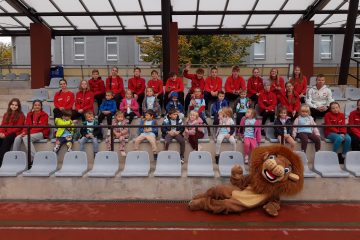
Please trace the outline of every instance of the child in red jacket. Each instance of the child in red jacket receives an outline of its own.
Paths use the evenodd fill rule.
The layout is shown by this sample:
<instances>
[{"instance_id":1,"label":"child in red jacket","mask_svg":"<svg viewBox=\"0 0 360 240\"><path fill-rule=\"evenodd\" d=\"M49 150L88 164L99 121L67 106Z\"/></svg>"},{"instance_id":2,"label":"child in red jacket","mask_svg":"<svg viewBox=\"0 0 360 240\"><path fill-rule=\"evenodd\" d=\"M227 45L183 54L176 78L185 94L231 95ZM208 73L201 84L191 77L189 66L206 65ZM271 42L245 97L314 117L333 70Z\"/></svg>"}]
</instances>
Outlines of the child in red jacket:
<instances>
[{"instance_id":1,"label":"child in red jacket","mask_svg":"<svg viewBox=\"0 0 360 240\"><path fill-rule=\"evenodd\" d=\"M165 102L165 107L169 101L170 95L173 92L177 92L179 101L183 106L184 104L184 88L183 79L176 76L178 75L174 72L173 72L171 73L170 74L170 78L166 81L165 92L164 100Z\"/></svg>"},{"instance_id":2,"label":"child in red jacket","mask_svg":"<svg viewBox=\"0 0 360 240\"><path fill-rule=\"evenodd\" d=\"M135 67L134 70L134 77L130 78L128 81L128 89L130 89L134 95L134 97L137 101L139 106L139 111L142 112L142 104L145 94L145 89L146 85L145 84L145 79L140 76L141 72L141 70L139 67Z\"/></svg>"},{"instance_id":3,"label":"child in red jacket","mask_svg":"<svg viewBox=\"0 0 360 240\"><path fill-rule=\"evenodd\" d=\"M240 69L240 67L238 66L234 66L232 69L232 75L228 77L225 83L225 97L228 101L232 101L236 100L239 96L241 91L244 90L246 90L246 83L244 79L239 75Z\"/></svg>"},{"instance_id":4,"label":"child in red jacket","mask_svg":"<svg viewBox=\"0 0 360 240\"><path fill-rule=\"evenodd\" d=\"M112 69L111 76L109 76L106 80L106 91L112 91L114 98L115 101L117 105L117 107L118 109L122 98L124 98L125 92L123 81L123 80L118 74L118 69L117 67L113 67Z\"/></svg>"},{"instance_id":5,"label":"child in red jacket","mask_svg":"<svg viewBox=\"0 0 360 240\"><path fill-rule=\"evenodd\" d=\"M348 128L348 134L350 135L351 139L352 150L355 151L360 151L360 98L357 102L357 109L356 109L350 113L348 121L349 126L350 125L359 125L359 127L356 127Z\"/></svg>"},{"instance_id":6,"label":"child in red jacket","mask_svg":"<svg viewBox=\"0 0 360 240\"><path fill-rule=\"evenodd\" d=\"M270 91L270 82L265 82L264 85L264 92L262 92L259 96L258 101L260 114L263 118L262 119L262 125L265 125L266 122L269 117L270 121L270 122L274 122L275 116L275 109L277 105L277 97L274 93ZM265 135L263 130L261 134Z\"/></svg>"},{"instance_id":7,"label":"child in red jacket","mask_svg":"<svg viewBox=\"0 0 360 240\"><path fill-rule=\"evenodd\" d=\"M25 125L34 126L47 126L49 117L47 113L43 111L42 106L42 102L39 100L34 100L32 106L32 110L28 113L26 118ZM33 158L36 152L33 142L44 139L48 138L49 134L49 128L37 127L39 128L30 128L30 139L31 157ZM25 148L28 149L28 140L27 129L24 129L21 134L16 137L13 146L13 151L20 151L21 143L24 142ZM29 161L31 166L32 161Z\"/></svg>"},{"instance_id":8,"label":"child in red jacket","mask_svg":"<svg viewBox=\"0 0 360 240\"><path fill-rule=\"evenodd\" d=\"M272 68L270 72L269 80L271 83L271 87L270 91L277 95L278 99L283 95L285 94L285 80L281 77L278 76L278 71L276 68Z\"/></svg>"},{"instance_id":9,"label":"child in red jacket","mask_svg":"<svg viewBox=\"0 0 360 240\"><path fill-rule=\"evenodd\" d=\"M204 72L205 71L201 68L196 69L196 74L190 74L189 72L191 65L191 63L187 63L186 66L186 67L183 72L183 76L191 80L191 87L188 92L185 98L185 114L187 114L189 105L194 93L195 88L199 88L203 94L203 92L205 87Z\"/></svg>"},{"instance_id":10,"label":"child in red jacket","mask_svg":"<svg viewBox=\"0 0 360 240\"><path fill-rule=\"evenodd\" d=\"M98 106L99 108L101 104L103 99L105 98L105 86L104 82L99 75L99 71L97 69L93 69L92 72L92 78L88 81L90 88L94 95L94 100L97 102Z\"/></svg>"},{"instance_id":11,"label":"child in red jacket","mask_svg":"<svg viewBox=\"0 0 360 240\"><path fill-rule=\"evenodd\" d=\"M295 66L292 77L290 78L289 82L291 82L293 84L295 93L299 96L300 100L301 103L305 103L305 98L307 90L307 81L308 83L306 76L303 75L299 66Z\"/></svg>"},{"instance_id":12,"label":"child in red jacket","mask_svg":"<svg viewBox=\"0 0 360 240\"><path fill-rule=\"evenodd\" d=\"M157 70L152 70L151 73L151 79L148 81L147 86L147 87L151 87L154 91L154 94L157 98L159 102L161 109L163 106L163 83L161 79L159 79L159 75Z\"/></svg>"},{"instance_id":13,"label":"child in red jacket","mask_svg":"<svg viewBox=\"0 0 360 240\"><path fill-rule=\"evenodd\" d=\"M25 117L21 110L21 104L19 99L15 98L14 98L8 103L8 107L6 112L3 117L2 121L1 126L23 126L24 124ZM0 166L1 166L3 159L5 153L9 151L10 151L12 145L17 135L21 134L22 130L22 128L0 128Z\"/></svg>"},{"instance_id":14,"label":"child in red jacket","mask_svg":"<svg viewBox=\"0 0 360 240\"><path fill-rule=\"evenodd\" d=\"M339 159L341 164L345 158L346 154L350 149L351 143L351 138L348 133L347 135L347 131L346 127L327 127L325 129L325 137L333 141L333 150L336 154L343 142L343 150L342 154L339 154ZM330 103L330 110L329 112L325 114L324 119L325 125L343 125L345 126L345 115L341 112L340 111L340 106L337 102L334 102Z\"/></svg>"},{"instance_id":15,"label":"child in red jacket","mask_svg":"<svg viewBox=\"0 0 360 240\"><path fill-rule=\"evenodd\" d=\"M260 76L260 72L259 68L253 68L252 72L252 76L248 79L247 86L247 95L252 101L253 108L258 102L258 98L260 94L260 93L264 91L263 79Z\"/></svg>"},{"instance_id":16,"label":"child in red jacket","mask_svg":"<svg viewBox=\"0 0 360 240\"><path fill-rule=\"evenodd\" d=\"M206 110L208 109L208 105L210 105L210 102L213 101L217 101L218 92L222 90L222 79L216 75L218 74L217 66L212 66L214 67L211 67L211 76L207 77L205 81L204 96L204 97L206 104Z\"/></svg>"},{"instance_id":17,"label":"child in red jacket","mask_svg":"<svg viewBox=\"0 0 360 240\"><path fill-rule=\"evenodd\" d=\"M280 97L280 101L281 105L287 109L287 113L288 115L291 119L293 121L297 118L300 107L301 106L299 97L298 96L294 91L293 83L287 82L285 86L286 90L285 95L281 95Z\"/></svg>"},{"instance_id":18,"label":"child in red jacket","mask_svg":"<svg viewBox=\"0 0 360 240\"><path fill-rule=\"evenodd\" d=\"M59 82L60 87L60 91L55 94L54 99L54 104L55 108L53 109L54 117L55 118L61 118L63 110L69 110L73 112L73 107L75 99L74 93L68 90L67 87L67 82L65 79L61 79Z\"/></svg>"},{"instance_id":19,"label":"child in red jacket","mask_svg":"<svg viewBox=\"0 0 360 240\"><path fill-rule=\"evenodd\" d=\"M81 118L83 122L85 119L84 113L88 111L94 112L94 97L93 93L90 89L88 82L86 80L82 80L79 87L79 91L76 93L75 102L75 111L73 119L76 119Z\"/></svg>"}]
</instances>

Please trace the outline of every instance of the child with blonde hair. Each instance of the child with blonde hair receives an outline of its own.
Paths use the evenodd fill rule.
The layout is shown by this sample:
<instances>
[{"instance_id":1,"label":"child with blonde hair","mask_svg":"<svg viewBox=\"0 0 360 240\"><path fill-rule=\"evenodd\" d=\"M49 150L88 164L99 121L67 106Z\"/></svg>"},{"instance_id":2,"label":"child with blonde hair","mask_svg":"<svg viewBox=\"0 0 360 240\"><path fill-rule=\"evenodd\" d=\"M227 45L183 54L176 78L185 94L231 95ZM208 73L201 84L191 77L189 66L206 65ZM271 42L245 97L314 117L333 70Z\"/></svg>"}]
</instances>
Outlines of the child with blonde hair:
<instances>
[{"instance_id":1,"label":"child with blonde hair","mask_svg":"<svg viewBox=\"0 0 360 240\"><path fill-rule=\"evenodd\" d=\"M228 139L229 141L233 146L233 150L236 151L236 141L234 137L235 133L235 124L233 118L232 120L233 113L232 109L229 107L224 107L226 108L222 108L222 110L219 114L219 126L224 125L233 125L233 127L221 127L217 128L216 139L216 154L215 156L216 164L218 164L221 145L224 139Z\"/></svg>"},{"instance_id":2,"label":"child with blonde hair","mask_svg":"<svg viewBox=\"0 0 360 240\"><path fill-rule=\"evenodd\" d=\"M192 148L197 151L199 150L198 144L198 140L204 137L204 128L202 127L203 123L202 119L200 118L199 113L195 111L191 111L188 119L186 125L191 125L191 127L185 127L184 135L188 138L188 140ZM200 127L195 127L198 126Z\"/></svg>"},{"instance_id":3,"label":"child with blonde hair","mask_svg":"<svg viewBox=\"0 0 360 240\"><path fill-rule=\"evenodd\" d=\"M256 119L256 113L255 109L251 108L249 108L246 112L244 117L241 120L240 125L244 127L244 131L242 135L244 142L244 160L245 164L249 164L249 157L251 153L258 145L261 141L261 132L260 121ZM260 127L255 127L251 126L247 127L247 125L255 125Z\"/></svg>"},{"instance_id":4,"label":"child with blonde hair","mask_svg":"<svg viewBox=\"0 0 360 240\"><path fill-rule=\"evenodd\" d=\"M296 137L300 139L301 143L301 151L306 152L308 141L308 139L311 139L315 144L315 148L316 152L319 151L321 146L320 135L319 131L313 118L310 114L311 114L310 107L307 105L302 105L300 109L300 111L299 116L295 119L294 124L293 132L292 134L294 139ZM307 125L304 127L294 127L297 125Z\"/></svg>"},{"instance_id":5,"label":"child with blonde hair","mask_svg":"<svg viewBox=\"0 0 360 240\"><path fill-rule=\"evenodd\" d=\"M129 131L126 125L128 125L128 121L125 117L124 113L120 111L118 111L114 116L114 118L112 122L112 126L118 126L115 128L113 128L113 134L114 140L117 139L119 140L119 149L121 156L126 156L125 147L126 140L129 136ZM112 150L111 149L111 136L106 137L106 146L108 151Z\"/></svg>"},{"instance_id":6,"label":"child with blonde hair","mask_svg":"<svg viewBox=\"0 0 360 240\"><path fill-rule=\"evenodd\" d=\"M161 115L161 108L158 100L155 95L154 90L153 88L149 87L147 88L146 89L146 95L142 103L142 109L143 113L141 114L145 114L146 111L149 110L149 109L154 111L157 117Z\"/></svg>"},{"instance_id":7,"label":"child with blonde hair","mask_svg":"<svg viewBox=\"0 0 360 240\"><path fill-rule=\"evenodd\" d=\"M139 104L138 104L136 99L133 97L133 93L129 89L125 91L125 98L123 99L122 100L119 108L121 109L119 110L125 114L125 117L129 117L129 123L130 125L135 116L140 117L139 108Z\"/></svg>"}]
</instances>

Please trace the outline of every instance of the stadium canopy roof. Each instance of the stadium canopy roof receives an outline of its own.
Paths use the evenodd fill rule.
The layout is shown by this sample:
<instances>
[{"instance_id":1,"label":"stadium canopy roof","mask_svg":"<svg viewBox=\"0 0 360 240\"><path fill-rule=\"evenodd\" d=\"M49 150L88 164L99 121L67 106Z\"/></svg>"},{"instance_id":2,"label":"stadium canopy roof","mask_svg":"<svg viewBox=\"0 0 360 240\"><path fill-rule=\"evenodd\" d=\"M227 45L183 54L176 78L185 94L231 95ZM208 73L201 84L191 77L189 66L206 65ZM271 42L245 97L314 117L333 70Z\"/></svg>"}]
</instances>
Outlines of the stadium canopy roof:
<instances>
[{"instance_id":1,"label":"stadium canopy roof","mask_svg":"<svg viewBox=\"0 0 360 240\"><path fill-rule=\"evenodd\" d=\"M344 33L349 4L347 0L170 0L172 5L170 15L173 22L178 22L179 34L202 34L225 33L252 34L250 33L287 34L293 33L293 25L302 20L313 20L315 24L315 33ZM43 23L51 29L54 36L59 35L128 35L139 34L143 35L154 34L161 34L162 24L162 11L161 0L6 0L0 1L0 34L12 36L21 35L29 35L30 23ZM360 19L357 19L356 33L360 24Z\"/></svg>"}]
</instances>

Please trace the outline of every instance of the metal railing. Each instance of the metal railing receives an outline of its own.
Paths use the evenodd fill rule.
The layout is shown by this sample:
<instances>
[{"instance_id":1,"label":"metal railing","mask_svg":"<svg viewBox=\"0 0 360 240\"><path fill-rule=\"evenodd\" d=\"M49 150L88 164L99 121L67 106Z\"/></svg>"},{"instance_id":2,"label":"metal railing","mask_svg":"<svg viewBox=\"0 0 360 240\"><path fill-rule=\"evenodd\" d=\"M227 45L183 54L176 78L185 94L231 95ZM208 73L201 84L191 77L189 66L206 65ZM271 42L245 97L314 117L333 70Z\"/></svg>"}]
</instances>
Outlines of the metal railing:
<instances>
[{"instance_id":1,"label":"metal railing","mask_svg":"<svg viewBox=\"0 0 360 240\"><path fill-rule=\"evenodd\" d=\"M359 80L360 82L359 73L359 68L360 62L359 60L354 58L350 58L350 60L355 62L356 64L356 76L352 75L354 74L348 73L348 76L350 76L354 78L355 79L356 79L357 84L357 88L359 88Z\"/></svg>"}]
</instances>

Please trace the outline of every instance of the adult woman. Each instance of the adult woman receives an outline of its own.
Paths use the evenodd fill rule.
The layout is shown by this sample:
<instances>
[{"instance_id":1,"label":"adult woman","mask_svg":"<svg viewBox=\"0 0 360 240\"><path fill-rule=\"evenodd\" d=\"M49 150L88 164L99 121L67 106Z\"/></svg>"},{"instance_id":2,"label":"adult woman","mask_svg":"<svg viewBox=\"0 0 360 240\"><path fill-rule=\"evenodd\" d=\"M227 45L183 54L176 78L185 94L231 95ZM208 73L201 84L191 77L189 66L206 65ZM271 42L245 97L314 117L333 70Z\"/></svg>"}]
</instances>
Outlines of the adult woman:
<instances>
[{"instance_id":1,"label":"adult woman","mask_svg":"<svg viewBox=\"0 0 360 240\"><path fill-rule=\"evenodd\" d=\"M285 94L285 82L283 78L278 76L278 71L276 68L272 68L270 72L269 80L271 84L271 89L270 91L277 95L277 96L279 100L280 96Z\"/></svg>"},{"instance_id":2,"label":"adult woman","mask_svg":"<svg viewBox=\"0 0 360 240\"><path fill-rule=\"evenodd\" d=\"M353 151L360 151L360 98L357 102L357 109L356 109L350 113L348 121L349 126L350 125L359 125L359 127L354 127L348 128L348 134L350 135L351 139L351 147Z\"/></svg>"},{"instance_id":3,"label":"adult woman","mask_svg":"<svg viewBox=\"0 0 360 240\"><path fill-rule=\"evenodd\" d=\"M252 76L248 79L247 86L247 95L252 101L254 106L255 105L256 105L258 101L258 96L259 98L260 93L264 91L263 79L260 76L260 72L258 68L253 68L252 72Z\"/></svg>"},{"instance_id":4,"label":"adult woman","mask_svg":"<svg viewBox=\"0 0 360 240\"><path fill-rule=\"evenodd\" d=\"M59 81L60 89L61 87L60 91L55 94L54 99L54 104L55 108L53 109L54 117L55 118L60 118L62 115L62 111L65 110L71 110L73 109L74 101L74 93L68 90L67 87L67 82L64 78Z\"/></svg>"},{"instance_id":5,"label":"adult woman","mask_svg":"<svg viewBox=\"0 0 360 240\"><path fill-rule=\"evenodd\" d=\"M299 66L296 66L294 69L292 76L289 81L290 82L293 84L295 93L299 96L300 100L301 103L305 103L305 99L307 88L307 80L306 76L303 75Z\"/></svg>"},{"instance_id":6,"label":"adult woman","mask_svg":"<svg viewBox=\"0 0 360 240\"><path fill-rule=\"evenodd\" d=\"M24 123L25 117L21 110L21 104L19 99L17 98L12 98L8 104L8 107L6 113L4 114L1 126L22 126ZM15 128L0 128L0 166L1 166L3 159L5 153L11 150L11 145L12 145L17 135L21 134L22 128L17 128L13 127Z\"/></svg>"},{"instance_id":7,"label":"adult woman","mask_svg":"<svg viewBox=\"0 0 360 240\"><path fill-rule=\"evenodd\" d=\"M75 101L75 106L74 119L77 119L81 117L82 121L86 121L85 120L84 112L89 111L94 112L94 95L92 91L90 91L90 88L88 83L86 80L82 80L79 86L79 90L76 94Z\"/></svg>"},{"instance_id":8,"label":"adult woman","mask_svg":"<svg viewBox=\"0 0 360 240\"><path fill-rule=\"evenodd\" d=\"M112 69L111 76L109 76L106 80L106 91L112 91L114 97L113 97L116 102L117 106L118 109L122 99L125 95L125 91L124 87L123 80L118 74L118 69L117 67L113 67Z\"/></svg>"},{"instance_id":9,"label":"adult woman","mask_svg":"<svg viewBox=\"0 0 360 240\"><path fill-rule=\"evenodd\" d=\"M47 113L43 111L42 106L42 102L39 100L35 100L32 105L32 109L33 110L28 113L25 121L25 125L34 126L44 126L48 125L48 121L49 117ZM31 155L33 158L36 152L33 143L35 141L43 139L48 138L49 134L49 128L45 128L40 127L36 128L31 128L30 131L30 141ZM22 133L16 137L14 142L13 149L15 151L19 151L21 146L21 143L24 142L25 148L28 149L28 140L27 129L23 129Z\"/></svg>"},{"instance_id":10,"label":"adult woman","mask_svg":"<svg viewBox=\"0 0 360 240\"><path fill-rule=\"evenodd\" d=\"M287 82L285 86L286 89L285 94L284 94L280 96L280 101L281 105L287 109L288 116L290 117L293 122L297 116L297 114L300 109L301 103L300 105L300 100L298 96L294 91L294 87L292 83L288 82Z\"/></svg>"}]
</instances>

